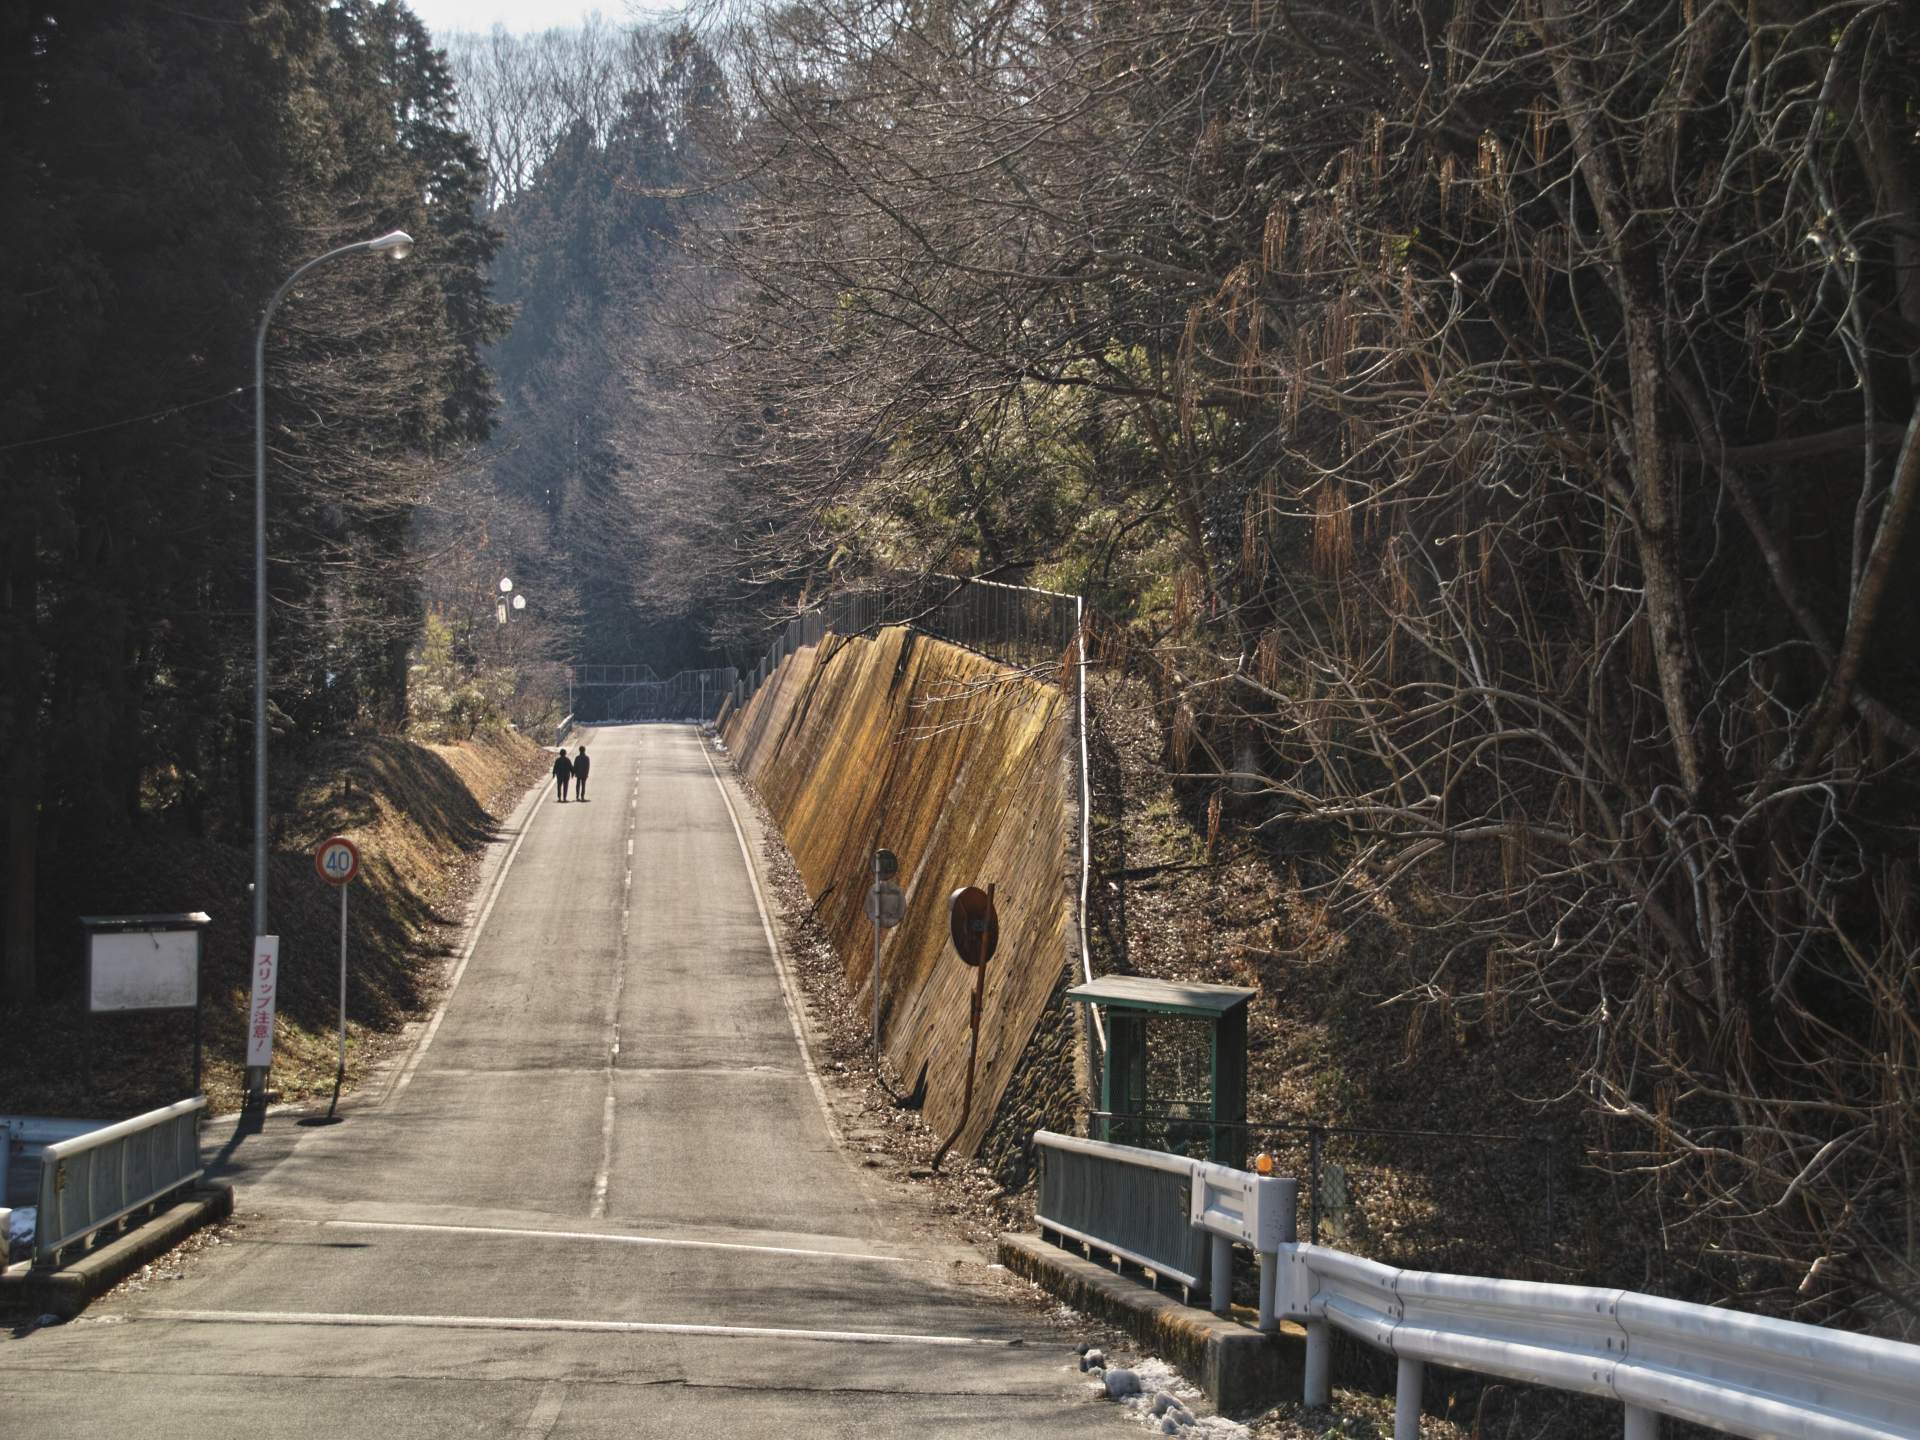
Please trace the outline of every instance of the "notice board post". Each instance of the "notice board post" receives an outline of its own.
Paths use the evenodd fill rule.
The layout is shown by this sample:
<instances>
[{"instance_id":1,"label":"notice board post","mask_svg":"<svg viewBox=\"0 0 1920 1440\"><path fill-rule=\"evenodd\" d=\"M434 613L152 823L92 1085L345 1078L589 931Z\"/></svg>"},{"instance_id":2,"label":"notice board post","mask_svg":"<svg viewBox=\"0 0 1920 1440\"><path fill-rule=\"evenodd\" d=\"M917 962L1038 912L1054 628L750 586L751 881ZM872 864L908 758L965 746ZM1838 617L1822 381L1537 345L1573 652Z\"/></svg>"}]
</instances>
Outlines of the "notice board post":
<instances>
[{"instance_id":1,"label":"notice board post","mask_svg":"<svg viewBox=\"0 0 1920 1440\"><path fill-rule=\"evenodd\" d=\"M200 1093L202 1082L201 1002L204 931L211 919L204 911L178 914L79 917L86 934L86 999L90 1088L94 1016L104 1014L192 1011L192 1093Z\"/></svg>"}]
</instances>

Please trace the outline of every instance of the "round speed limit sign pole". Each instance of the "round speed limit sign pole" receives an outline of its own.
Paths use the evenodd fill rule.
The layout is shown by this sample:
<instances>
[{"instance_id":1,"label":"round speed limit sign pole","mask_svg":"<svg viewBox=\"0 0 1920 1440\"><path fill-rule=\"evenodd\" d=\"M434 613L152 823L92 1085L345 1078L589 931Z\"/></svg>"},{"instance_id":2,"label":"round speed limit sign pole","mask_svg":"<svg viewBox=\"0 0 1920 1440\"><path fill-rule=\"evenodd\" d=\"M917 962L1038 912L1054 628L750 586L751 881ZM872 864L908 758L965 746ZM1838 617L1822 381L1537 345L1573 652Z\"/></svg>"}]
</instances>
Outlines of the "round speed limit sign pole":
<instances>
[{"instance_id":1,"label":"round speed limit sign pole","mask_svg":"<svg viewBox=\"0 0 1920 1440\"><path fill-rule=\"evenodd\" d=\"M338 1060L334 1090L326 1120L333 1121L344 1078L346 1051L346 1003L348 912L348 888L358 872L360 861L357 848L345 837L334 837L322 843L315 854L315 866L321 878L337 888L340 896L340 932Z\"/></svg>"}]
</instances>

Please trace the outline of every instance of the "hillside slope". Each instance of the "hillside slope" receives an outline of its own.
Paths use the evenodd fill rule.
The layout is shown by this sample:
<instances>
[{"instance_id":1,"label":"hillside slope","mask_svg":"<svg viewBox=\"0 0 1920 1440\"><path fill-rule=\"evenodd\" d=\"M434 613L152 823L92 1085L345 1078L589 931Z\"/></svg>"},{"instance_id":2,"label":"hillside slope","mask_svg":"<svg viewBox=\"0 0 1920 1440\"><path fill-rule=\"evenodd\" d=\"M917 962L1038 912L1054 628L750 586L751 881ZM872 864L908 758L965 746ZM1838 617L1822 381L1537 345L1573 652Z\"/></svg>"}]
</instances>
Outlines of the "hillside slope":
<instances>
[{"instance_id":1,"label":"hillside slope","mask_svg":"<svg viewBox=\"0 0 1920 1440\"><path fill-rule=\"evenodd\" d=\"M288 1100L331 1089L336 1064L338 899L312 868L311 849L326 836L342 833L358 845L364 864L350 896L348 1085L433 992L441 956L460 918L469 868L494 832L495 821L545 768L540 746L508 732L441 747L380 735L340 738L280 765L286 781L275 792L270 901L284 949L272 1084ZM0 1029L19 1042L0 1048L0 1111L114 1117L178 1099L190 1086L191 1022L179 1016L100 1016L89 1028L82 1007L81 915L208 912L203 986L205 1089L216 1111L236 1107L243 1088L243 1025L248 993L250 851L241 846L169 832L133 832L44 866L40 911L44 938L39 1003L0 1014Z\"/></svg>"}]
</instances>

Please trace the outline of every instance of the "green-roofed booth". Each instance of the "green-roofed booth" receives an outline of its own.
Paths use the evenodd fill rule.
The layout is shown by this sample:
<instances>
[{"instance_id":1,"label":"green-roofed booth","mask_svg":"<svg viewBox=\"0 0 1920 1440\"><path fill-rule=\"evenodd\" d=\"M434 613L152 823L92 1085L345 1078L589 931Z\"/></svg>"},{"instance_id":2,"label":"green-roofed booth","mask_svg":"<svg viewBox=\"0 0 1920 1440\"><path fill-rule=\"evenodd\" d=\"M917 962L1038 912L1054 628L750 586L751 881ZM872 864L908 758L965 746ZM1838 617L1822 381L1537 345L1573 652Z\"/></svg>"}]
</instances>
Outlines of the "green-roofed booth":
<instances>
[{"instance_id":1,"label":"green-roofed booth","mask_svg":"<svg viewBox=\"0 0 1920 1440\"><path fill-rule=\"evenodd\" d=\"M1249 1000L1258 992L1249 988L1109 975L1069 990L1066 997L1075 1003L1100 1006L1106 1015L1107 1047L1101 1081L1100 1107L1092 1131L1094 1138L1204 1157L1214 1162L1243 1168L1245 1162ZM1164 1073L1157 1076L1149 1054L1150 1022L1169 1020L1205 1026L1209 1060L1209 1092L1203 1096L1167 1094Z\"/></svg>"}]
</instances>

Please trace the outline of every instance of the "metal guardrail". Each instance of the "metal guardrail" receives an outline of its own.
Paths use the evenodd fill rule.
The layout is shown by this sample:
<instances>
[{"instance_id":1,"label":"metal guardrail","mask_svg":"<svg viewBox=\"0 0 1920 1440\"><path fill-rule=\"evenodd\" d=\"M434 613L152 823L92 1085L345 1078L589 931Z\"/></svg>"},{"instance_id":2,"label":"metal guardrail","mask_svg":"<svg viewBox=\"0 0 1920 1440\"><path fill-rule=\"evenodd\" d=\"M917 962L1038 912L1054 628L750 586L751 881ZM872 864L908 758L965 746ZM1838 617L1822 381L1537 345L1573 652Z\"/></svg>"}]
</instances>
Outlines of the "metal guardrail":
<instances>
[{"instance_id":1,"label":"metal guardrail","mask_svg":"<svg viewBox=\"0 0 1920 1440\"><path fill-rule=\"evenodd\" d=\"M1189 1218L1194 1172L1203 1163L1186 1157L1041 1131L1033 1137L1041 1162L1036 1219L1043 1230L1102 1250L1191 1288L1201 1286L1209 1254L1208 1234L1193 1227Z\"/></svg>"},{"instance_id":2,"label":"metal guardrail","mask_svg":"<svg viewBox=\"0 0 1920 1440\"><path fill-rule=\"evenodd\" d=\"M1259 1260L1259 1328L1266 1332L1277 1329L1277 1282L1279 1253L1297 1238L1298 1183L1295 1179L1257 1175L1220 1164L1197 1163L1192 1181L1189 1217L1194 1229L1209 1234L1211 1247L1209 1267L1212 1278L1211 1310L1223 1315L1230 1311L1233 1247L1237 1242L1253 1251Z\"/></svg>"},{"instance_id":3,"label":"metal guardrail","mask_svg":"<svg viewBox=\"0 0 1920 1440\"><path fill-rule=\"evenodd\" d=\"M37 1205L39 1190L40 1159L46 1146L82 1135L100 1127L100 1121L26 1115L0 1115L0 1206L20 1209Z\"/></svg>"},{"instance_id":4,"label":"metal guardrail","mask_svg":"<svg viewBox=\"0 0 1920 1440\"><path fill-rule=\"evenodd\" d=\"M60 1251L139 1208L199 1179L203 1172L199 1162L199 1120L208 1103L202 1095L46 1146L41 1155L40 1194L35 1236L34 1264L53 1265Z\"/></svg>"},{"instance_id":5,"label":"metal guardrail","mask_svg":"<svg viewBox=\"0 0 1920 1440\"><path fill-rule=\"evenodd\" d=\"M1325 1404L1330 1391L1330 1329L1339 1329L1395 1356L1399 1363L1395 1440L1416 1440L1424 1365L1430 1362L1622 1402L1627 1440L1651 1440L1663 1414L1755 1440L1920 1440L1920 1346L1623 1291L1402 1270L1313 1245L1283 1246L1279 1309L1308 1327L1305 1403Z\"/></svg>"},{"instance_id":6,"label":"metal guardrail","mask_svg":"<svg viewBox=\"0 0 1920 1440\"><path fill-rule=\"evenodd\" d=\"M1297 1240L1297 1183L1162 1153L1041 1132L1034 1137L1043 1158L1039 1225L1193 1285L1206 1266L1217 1314L1228 1309L1232 1245L1245 1244L1260 1258L1260 1328L1271 1330L1282 1316L1303 1322L1307 1332L1304 1401L1325 1406L1331 1394L1331 1331L1338 1329L1397 1358L1395 1440L1418 1440L1425 1364L1431 1363L1620 1402L1626 1440L1656 1440L1663 1415L1754 1440L1920 1440L1920 1346L1619 1290L1407 1270ZM1178 1214L1164 1183L1185 1171L1188 1203ZM1184 1249L1176 1225L1190 1227Z\"/></svg>"}]
</instances>

